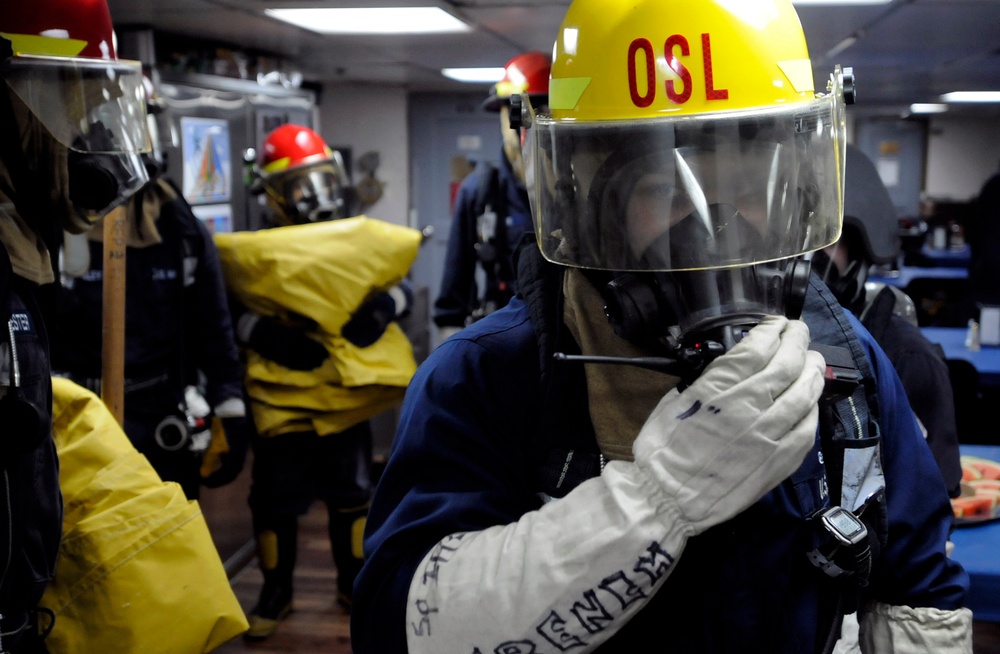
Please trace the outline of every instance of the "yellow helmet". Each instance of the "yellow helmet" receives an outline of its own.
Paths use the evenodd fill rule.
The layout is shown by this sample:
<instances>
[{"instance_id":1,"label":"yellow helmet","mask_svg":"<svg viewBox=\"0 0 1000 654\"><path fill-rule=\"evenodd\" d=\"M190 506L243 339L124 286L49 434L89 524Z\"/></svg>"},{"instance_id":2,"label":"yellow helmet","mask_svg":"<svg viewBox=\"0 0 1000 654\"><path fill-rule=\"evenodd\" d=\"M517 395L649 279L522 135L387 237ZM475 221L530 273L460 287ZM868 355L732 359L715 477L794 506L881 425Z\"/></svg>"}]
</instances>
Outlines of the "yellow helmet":
<instances>
[{"instance_id":1,"label":"yellow helmet","mask_svg":"<svg viewBox=\"0 0 1000 654\"><path fill-rule=\"evenodd\" d=\"M839 236L842 213L845 120L844 103L852 100L842 87L853 79L836 68L824 95L815 93L806 42L791 0L574 0L568 11L556 39L549 89L549 113L533 116L526 151L530 193L541 252L551 261L565 265L608 270L697 270L744 266L793 257L832 244Z\"/></svg>"},{"instance_id":2,"label":"yellow helmet","mask_svg":"<svg viewBox=\"0 0 1000 654\"><path fill-rule=\"evenodd\" d=\"M812 72L805 39L796 12L790 3L777 0L678 0L671 2L574 2L566 15L556 41L550 84L550 106L553 118L591 121L642 118L667 115L690 115L812 101L814 95Z\"/></svg>"}]
</instances>

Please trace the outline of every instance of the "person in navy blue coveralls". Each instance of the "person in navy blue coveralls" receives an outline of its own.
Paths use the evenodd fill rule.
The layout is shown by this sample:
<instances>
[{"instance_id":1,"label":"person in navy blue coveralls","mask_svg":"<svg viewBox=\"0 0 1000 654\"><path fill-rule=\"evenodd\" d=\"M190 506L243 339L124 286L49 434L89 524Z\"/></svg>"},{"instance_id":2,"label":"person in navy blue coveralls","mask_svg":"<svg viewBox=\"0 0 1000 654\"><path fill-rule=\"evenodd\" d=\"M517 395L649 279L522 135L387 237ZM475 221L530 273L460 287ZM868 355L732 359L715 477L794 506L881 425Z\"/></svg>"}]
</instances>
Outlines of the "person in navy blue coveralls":
<instances>
[{"instance_id":1,"label":"person in navy blue coveralls","mask_svg":"<svg viewBox=\"0 0 1000 654\"><path fill-rule=\"evenodd\" d=\"M528 52L516 56L507 63L503 79L496 84L483 104L485 110L499 114L503 139L503 148L498 164L482 162L461 183L455 201L440 290L434 305L433 317L442 341L463 327L504 306L516 292L516 284L513 254L522 238L533 230L521 155L519 133L509 128L509 98L516 93L529 94L537 107L545 105L551 57L539 52ZM480 288L476 278L477 268L484 272L484 288Z\"/></svg>"},{"instance_id":2,"label":"person in navy blue coveralls","mask_svg":"<svg viewBox=\"0 0 1000 654\"><path fill-rule=\"evenodd\" d=\"M125 212L126 269L124 399L123 428L131 443L147 458L162 480L179 483L188 499L199 499L201 486L216 487L232 482L242 470L249 440L240 363L219 256L210 231L196 215L176 184L166 175L167 153L157 135L167 133L163 103L150 77L143 78L152 150L140 156L150 181L131 197ZM54 372L100 394L102 369L104 268L103 263L103 229L93 229L78 244L69 242L64 249L59 300L59 328L52 332ZM227 445L225 452L204 462L214 417L220 421Z\"/></svg>"},{"instance_id":3,"label":"person in navy blue coveralls","mask_svg":"<svg viewBox=\"0 0 1000 654\"><path fill-rule=\"evenodd\" d=\"M356 581L351 626L352 648L359 654L622 652L831 652L844 615L857 611L862 652L971 652L971 612L963 606L969 575L945 554L952 513L946 489L891 364L858 320L845 311L801 256L836 242L841 226L846 104L853 100L853 72L836 67L825 92L817 95L799 20L790 2L766 0L683 2L574 0L555 42L548 112L533 112L530 102L514 117L527 132L525 158L537 240L517 251L518 294L509 304L446 341L420 366L407 391L393 447L373 500L365 532L365 563Z\"/></svg>"},{"instance_id":4,"label":"person in navy blue coveralls","mask_svg":"<svg viewBox=\"0 0 1000 654\"><path fill-rule=\"evenodd\" d=\"M901 253L895 209L872 161L855 146L848 145L846 158L845 213L843 233L837 244L815 254L811 264L843 306L860 318L893 363L940 469L950 496L958 497L962 474L956 411L946 358L940 346L932 343L920 332L912 300L900 289L867 280L872 265L894 262Z\"/></svg>"}]
</instances>

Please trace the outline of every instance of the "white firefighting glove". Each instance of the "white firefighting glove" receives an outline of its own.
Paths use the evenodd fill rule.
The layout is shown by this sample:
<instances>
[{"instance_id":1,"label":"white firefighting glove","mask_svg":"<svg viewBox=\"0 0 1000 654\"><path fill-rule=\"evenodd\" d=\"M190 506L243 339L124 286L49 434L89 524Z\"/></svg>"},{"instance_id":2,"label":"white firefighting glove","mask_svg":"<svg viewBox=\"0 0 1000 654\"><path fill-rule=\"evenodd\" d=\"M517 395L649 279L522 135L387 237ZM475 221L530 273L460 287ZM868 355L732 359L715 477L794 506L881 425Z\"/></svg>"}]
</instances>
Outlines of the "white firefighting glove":
<instances>
[{"instance_id":1,"label":"white firefighting glove","mask_svg":"<svg viewBox=\"0 0 1000 654\"><path fill-rule=\"evenodd\" d=\"M609 462L600 477L586 481L564 497L522 516L516 523L446 537L424 557L411 582L407 607L407 643L410 654L427 654L448 651L504 651L516 642L519 651L592 651L618 631L660 589L690 537L739 513L796 470L814 442L825 365L820 354L807 351L808 331L804 323L776 317L763 322L729 353L714 361L684 393L670 392L653 411L634 444L635 462Z\"/></svg>"},{"instance_id":2,"label":"white firefighting glove","mask_svg":"<svg viewBox=\"0 0 1000 654\"><path fill-rule=\"evenodd\" d=\"M693 535L733 517L796 470L813 444L818 417L818 399L822 389L825 362L819 353L807 350L809 337L805 323L774 316L757 325L729 354L710 365L696 382L681 395L675 388L665 396L647 420L633 447L636 463L658 481L668 496L675 498L685 520L691 525Z\"/></svg>"},{"instance_id":3,"label":"white firefighting glove","mask_svg":"<svg viewBox=\"0 0 1000 654\"><path fill-rule=\"evenodd\" d=\"M955 610L944 610L926 607L893 606L877 603L861 613L859 639L862 653L868 654L973 654L972 630L972 612L966 608Z\"/></svg>"}]
</instances>

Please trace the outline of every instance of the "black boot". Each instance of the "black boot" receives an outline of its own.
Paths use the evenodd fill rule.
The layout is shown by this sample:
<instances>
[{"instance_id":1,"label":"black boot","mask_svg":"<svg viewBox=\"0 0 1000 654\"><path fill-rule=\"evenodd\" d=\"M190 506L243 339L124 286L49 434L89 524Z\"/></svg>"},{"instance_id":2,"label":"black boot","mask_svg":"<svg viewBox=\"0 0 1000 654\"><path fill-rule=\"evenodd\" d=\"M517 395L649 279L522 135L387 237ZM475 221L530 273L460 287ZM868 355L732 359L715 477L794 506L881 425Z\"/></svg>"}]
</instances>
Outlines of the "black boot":
<instances>
[{"instance_id":1,"label":"black boot","mask_svg":"<svg viewBox=\"0 0 1000 654\"><path fill-rule=\"evenodd\" d=\"M349 613L350 609L354 582L363 564L362 539L368 509L367 505L363 507L343 510L329 508L329 534L334 562L337 568L338 603Z\"/></svg>"},{"instance_id":2,"label":"black boot","mask_svg":"<svg viewBox=\"0 0 1000 654\"><path fill-rule=\"evenodd\" d=\"M293 576L297 546L297 518L293 516L282 516L270 520L268 526L258 525L256 538L258 561L264 578L264 582L258 602L248 617L249 627L243 636L249 640L263 640L273 635L276 631L280 621L292 612Z\"/></svg>"}]
</instances>

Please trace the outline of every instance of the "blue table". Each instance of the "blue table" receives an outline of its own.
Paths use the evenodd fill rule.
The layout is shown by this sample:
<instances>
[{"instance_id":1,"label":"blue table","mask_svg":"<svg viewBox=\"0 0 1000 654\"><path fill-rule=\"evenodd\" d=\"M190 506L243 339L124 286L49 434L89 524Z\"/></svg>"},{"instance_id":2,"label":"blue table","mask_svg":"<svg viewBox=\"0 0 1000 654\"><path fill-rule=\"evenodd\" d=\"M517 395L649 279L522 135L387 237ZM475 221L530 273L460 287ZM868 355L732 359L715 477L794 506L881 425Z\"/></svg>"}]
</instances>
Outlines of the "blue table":
<instances>
[{"instance_id":1,"label":"blue table","mask_svg":"<svg viewBox=\"0 0 1000 654\"><path fill-rule=\"evenodd\" d=\"M966 606L972 610L975 620L994 622L1000 622L1000 520L979 525L959 527L953 533L951 539L955 546L952 557L963 565L970 576L971 583L969 592L966 597ZM962 455L976 456L1000 462L1000 446L960 445Z\"/></svg>"},{"instance_id":2,"label":"blue table","mask_svg":"<svg viewBox=\"0 0 1000 654\"><path fill-rule=\"evenodd\" d=\"M965 347L965 341L968 329L963 327L922 327L921 331L930 341L941 345L948 359L963 359L973 364L979 372L981 384L991 386L1000 386L1000 346L983 345L979 351L971 351Z\"/></svg>"},{"instance_id":3,"label":"blue table","mask_svg":"<svg viewBox=\"0 0 1000 654\"><path fill-rule=\"evenodd\" d=\"M879 282L905 289L914 279L964 280L968 279L968 270L963 267L921 267L905 266L891 274L873 275L869 276L868 281Z\"/></svg>"},{"instance_id":4,"label":"blue table","mask_svg":"<svg viewBox=\"0 0 1000 654\"><path fill-rule=\"evenodd\" d=\"M932 266L953 267L967 267L971 259L971 252L970 247L967 243L958 249L946 248L948 249L936 249L931 247L925 243L921 249L920 256Z\"/></svg>"}]
</instances>

